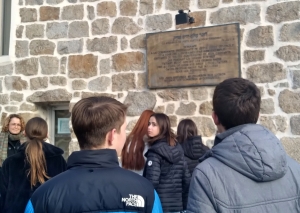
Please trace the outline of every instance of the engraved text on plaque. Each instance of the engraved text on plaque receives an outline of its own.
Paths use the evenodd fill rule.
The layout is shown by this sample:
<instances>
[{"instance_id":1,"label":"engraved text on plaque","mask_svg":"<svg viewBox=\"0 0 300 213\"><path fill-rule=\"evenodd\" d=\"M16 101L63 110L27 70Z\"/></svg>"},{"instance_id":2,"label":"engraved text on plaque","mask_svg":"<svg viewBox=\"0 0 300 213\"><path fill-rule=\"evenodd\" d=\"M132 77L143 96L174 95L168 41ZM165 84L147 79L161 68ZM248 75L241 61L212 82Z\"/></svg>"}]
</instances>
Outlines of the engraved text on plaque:
<instances>
[{"instance_id":1,"label":"engraved text on plaque","mask_svg":"<svg viewBox=\"0 0 300 213\"><path fill-rule=\"evenodd\" d=\"M240 77L240 49L239 45L240 41L239 28L239 24L230 24L226 25L198 28L194 28L185 30L146 34L147 52L147 79L149 88L185 87L190 86L215 85L228 78L236 77Z\"/></svg>"}]
</instances>

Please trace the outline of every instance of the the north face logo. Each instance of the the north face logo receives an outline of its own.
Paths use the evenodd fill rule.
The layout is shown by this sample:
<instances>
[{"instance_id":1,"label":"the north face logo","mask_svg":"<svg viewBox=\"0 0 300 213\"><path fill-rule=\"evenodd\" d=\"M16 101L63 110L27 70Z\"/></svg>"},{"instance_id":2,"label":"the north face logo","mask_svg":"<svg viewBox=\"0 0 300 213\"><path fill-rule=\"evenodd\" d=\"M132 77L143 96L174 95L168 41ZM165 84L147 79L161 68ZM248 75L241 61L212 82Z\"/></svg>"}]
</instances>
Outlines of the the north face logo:
<instances>
[{"instance_id":1,"label":"the north face logo","mask_svg":"<svg viewBox=\"0 0 300 213\"><path fill-rule=\"evenodd\" d=\"M144 207L145 206L145 202L143 197L139 195L137 195L129 194L129 198L122 198L122 202L126 202L126 206Z\"/></svg>"}]
</instances>

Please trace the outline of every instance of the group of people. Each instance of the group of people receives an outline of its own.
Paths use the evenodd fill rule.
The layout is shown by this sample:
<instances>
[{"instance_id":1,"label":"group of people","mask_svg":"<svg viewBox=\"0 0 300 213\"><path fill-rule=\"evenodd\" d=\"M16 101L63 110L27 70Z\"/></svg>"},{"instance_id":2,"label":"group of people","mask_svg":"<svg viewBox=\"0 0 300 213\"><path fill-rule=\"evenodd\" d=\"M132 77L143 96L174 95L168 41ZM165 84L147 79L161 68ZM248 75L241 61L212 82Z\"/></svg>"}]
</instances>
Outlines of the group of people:
<instances>
[{"instance_id":1,"label":"group of people","mask_svg":"<svg viewBox=\"0 0 300 213\"><path fill-rule=\"evenodd\" d=\"M199 160L206 152L209 148L202 143L202 138L198 135L197 126L191 119L185 119L181 120L177 128L177 134L174 133L171 127L169 118L166 114L160 113L155 113L151 110L145 110L141 115L130 134L128 136L122 151L120 164L123 168L128 169L141 175L148 179L153 185L159 195L164 212L179 212L186 210L189 187L191 175Z\"/></svg>"},{"instance_id":2,"label":"group of people","mask_svg":"<svg viewBox=\"0 0 300 213\"><path fill-rule=\"evenodd\" d=\"M80 151L75 151L69 156L67 165L62 156L63 150L45 142L48 127L44 119L37 117L30 119L25 126L23 119L14 115L9 117L3 128L0 144L2 168L0 172L0 203L2 212L49 213L114 212L136 212L177 213L181 212L218 213L241 212L254 213L300 213L300 165L286 154L280 141L270 130L257 124L261 101L260 91L253 82L240 78L230 78L217 85L214 92L212 118L218 129L212 149L204 145L198 133L196 124L190 119L181 119L175 134L171 127L169 118L166 114L145 110L128 136L126 136L126 106L113 98L105 97L90 97L81 100L74 105L71 118L72 126L80 147ZM22 135L24 129L25 143Z\"/></svg>"}]
</instances>

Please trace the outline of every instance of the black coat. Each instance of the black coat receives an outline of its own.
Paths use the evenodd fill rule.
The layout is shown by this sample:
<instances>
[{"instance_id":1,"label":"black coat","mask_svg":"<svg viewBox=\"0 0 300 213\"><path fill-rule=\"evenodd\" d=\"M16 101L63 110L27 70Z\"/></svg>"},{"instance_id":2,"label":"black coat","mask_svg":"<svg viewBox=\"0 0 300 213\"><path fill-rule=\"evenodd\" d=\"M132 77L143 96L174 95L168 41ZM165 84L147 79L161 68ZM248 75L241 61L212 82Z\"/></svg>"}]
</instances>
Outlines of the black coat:
<instances>
[{"instance_id":1,"label":"black coat","mask_svg":"<svg viewBox=\"0 0 300 213\"><path fill-rule=\"evenodd\" d=\"M28 202L32 194L41 184L37 184L32 190L30 183L30 177L27 177L27 172L30 168L29 164L26 160L25 153L26 143L23 143L17 153L6 159L3 164L1 177L0 180L4 184L4 188L0 194L5 196L3 208L3 213L23 213ZM43 144L43 150L46 158L47 174L48 176L53 177L62 172L66 170L66 163L63 157L62 158L63 151L59 148L45 142Z\"/></svg>"},{"instance_id":2,"label":"black coat","mask_svg":"<svg viewBox=\"0 0 300 213\"><path fill-rule=\"evenodd\" d=\"M164 212L176 212L181 211L186 209L189 186L191 175L188 169L181 146L178 144L175 146L169 146L166 140L159 140L152 145L149 149L145 155L147 158L147 162L146 162L143 176L152 182L161 200L162 206Z\"/></svg>"},{"instance_id":3,"label":"black coat","mask_svg":"<svg viewBox=\"0 0 300 213\"><path fill-rule=\"evenodd\" d=\"M5 194L5 187L3 182L3 178L2 167L0 167L0 213L2 212L2 210L5 198L4 196Z\"/></svg>"},{"instance_id":4,"label":"black coat","mask_svg":"<svg viewBox=\"0 0 300 213\"><path fill-rule=\"evenodd\" d=\"M19 148L20 148L21 145L20 140L18 140L12 141L8 136L8 146L7 153L7 157L9 157L17 153Z\"/></svg>"},{"instance_id":5,"label":"black coat","mask_svg":"<svg viewBox=\"0 0 300 213\"><path fill-rule=\"evenodd\" d=\"M199 162L199 158L200 158L210 149L202 143L202 139L201 136L193 136L195 137L190 137L185 141L182 144L181 142L182 149L183 147L186 162L187 162L190 173L192 174L195 167L197 166Z\"/></svg>"}]
</instances>

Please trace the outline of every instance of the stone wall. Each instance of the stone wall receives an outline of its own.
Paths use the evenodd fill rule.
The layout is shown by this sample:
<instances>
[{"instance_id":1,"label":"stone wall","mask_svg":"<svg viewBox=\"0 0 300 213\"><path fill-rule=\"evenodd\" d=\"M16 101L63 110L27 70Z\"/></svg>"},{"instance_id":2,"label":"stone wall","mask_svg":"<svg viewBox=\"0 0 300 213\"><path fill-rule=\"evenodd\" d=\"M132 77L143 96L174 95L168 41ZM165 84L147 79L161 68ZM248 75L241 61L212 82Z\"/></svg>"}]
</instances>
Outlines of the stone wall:
<instances>
[{"instance_id":1,"label":"stone wall","mask_svg":"<svg viewBox=\"0 0 300 213\"><path fill-rule=\"evenodd\" d=\"M11 37L14 45L10 47L14 54L11 58L12 63L0 64L0 99L2 118L10 113L19 112L28 117L41 113L38 103L61 102L70 102L70 108L81 98L97 95L107 95L130 105L128 112L128 132L133 127L143 109L153 109L158 112L163 112L169 115L174 129L181 118L192 118L197 124L200 132L206 142L211 145L216 130L211 118L211 100L214 88L210 87L187 88L181 89L150 90L146 88L145 47L145 33L174 30L178 28L185 28L216 25L237 22L241 23L241 44L242 76L255 82L262 91L262 101L260 123L266 126L280 138L288 151L295 159L300 160L300 50L299 42L300 38L300 1L269 0L132 0L14 0L17 10L12 13L18 17ZM195 23L178 26L173 23L178 9L191 9L190 15L195 18ZM70 151L79 149L74 136L70 146Z\"/></svg>"}]
</instances>

